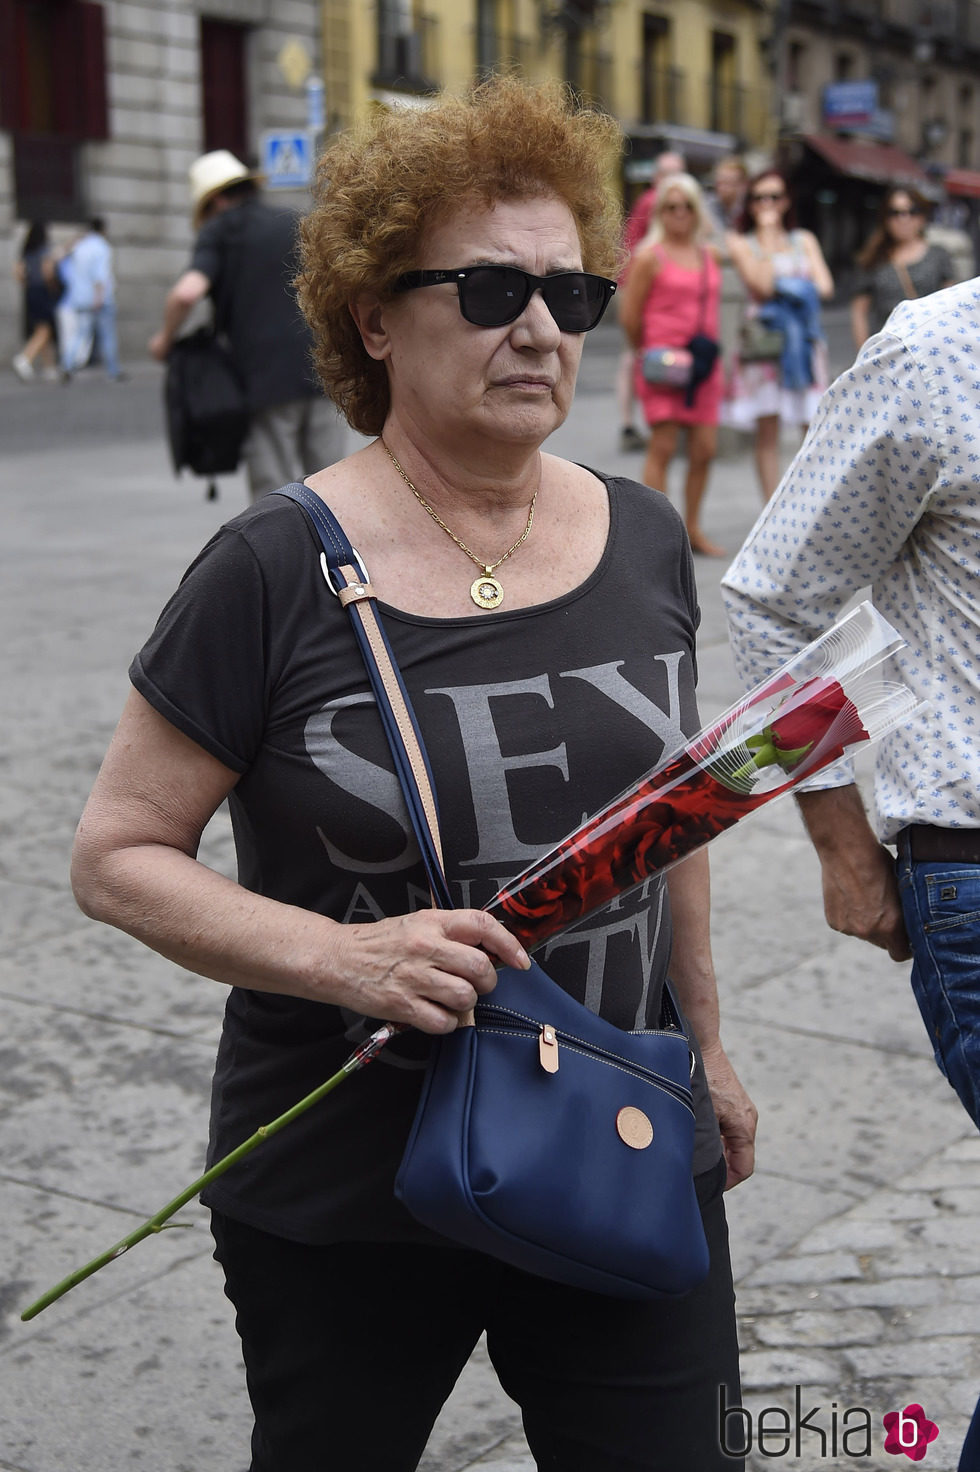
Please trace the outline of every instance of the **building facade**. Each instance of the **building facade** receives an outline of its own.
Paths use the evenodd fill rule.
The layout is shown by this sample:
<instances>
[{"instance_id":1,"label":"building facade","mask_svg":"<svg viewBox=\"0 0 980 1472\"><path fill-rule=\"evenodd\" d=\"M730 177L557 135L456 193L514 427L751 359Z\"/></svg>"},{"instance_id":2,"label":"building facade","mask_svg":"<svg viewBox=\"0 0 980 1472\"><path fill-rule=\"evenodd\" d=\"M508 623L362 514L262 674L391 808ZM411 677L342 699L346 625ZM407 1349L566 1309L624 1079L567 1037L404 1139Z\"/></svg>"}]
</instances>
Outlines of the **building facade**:
<instances>
[{"instance_id":1,"label":"building facade","mask_svg":"<svg viewBox=\"0 0 980 1472\"><path fill-rule=\"evenodd\" d=\"M514 66L533 80L559 76L621 120L627 140L622 182L625 204L644 185L662 148L679 148L701 175L725 152L770 149L775 137L769 45L773 19L765 0L294 0L0 0L0 352L14 353L21 330L20 294L11 270L30 221L48 221L57 244L66 242L92 216L102 217L115 250L119 324L124 356L143 354L169 285L186 263L191 239L187 192L187 166L200 151L226 147L251 165L267 164L270 132L318 140L374 106L422 105L439 91ZM307 193L286 188L280 197L302 208Z\"/></svg>"},{"instance_id":2,"label":"building facade","mask_svg":"<svg viewBox=\"0 0 980 1472\"><path fill-rule=\"evenodd\" d=\"M259 163L262 140L267 131L305 131L309 105L306 80L322 68L320 0L205 0L0 0L0 350L9 358L21 340L21 304L12 268L29 221L48 221L55 242L67 243L89 217L102 217L115 250L119 325L123 356L145 356L147 338L158 323L166 290L187 263L191 239L187 170L195 155L212 148L227 148L250 163ZM281 197L301 206L306 194L286 189Z\"/></svg>"},{"instance_id":3,"label":"building facade","mask_svg":"<svg viewBox=\"0 0 980 1472\"><path fill-rule=\"evenodd\" d=\"M703 169L724 151L771 145L773 129L766 48L772 20L761 0L537 0L376 0L324 0L325 74L330 126L343 126L370 104L399 105L510 66L532 78L561 77L620 120L628 137L627 180L648 177L655 154L671 144L686 151L694 168Z\"/></svg>"},{"instance_id":4,"label":"building facade","mask_svg":"<svg viewBox=\"0 0 980 1472\"><path fill-rule=\"evenodd\" d=\"M974 0L790 0L779 13L775 39L775 90L780 99L781 151L797 181L805 222L818 232L833 266L843 268L871 229L878 202L888 184L911 184L938 204L940 216L949 224L970 227L980 189L980 158L980 5Z\"/></svg>"}]
</instances>

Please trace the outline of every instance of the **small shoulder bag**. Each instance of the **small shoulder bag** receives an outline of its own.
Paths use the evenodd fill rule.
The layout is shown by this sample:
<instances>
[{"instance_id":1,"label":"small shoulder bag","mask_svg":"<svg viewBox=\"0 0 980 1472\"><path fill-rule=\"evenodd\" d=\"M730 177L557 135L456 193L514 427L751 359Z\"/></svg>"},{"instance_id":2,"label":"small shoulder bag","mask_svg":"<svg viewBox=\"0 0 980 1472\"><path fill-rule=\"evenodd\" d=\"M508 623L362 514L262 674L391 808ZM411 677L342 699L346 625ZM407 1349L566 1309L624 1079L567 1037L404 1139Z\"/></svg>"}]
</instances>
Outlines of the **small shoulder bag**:
<instances>
[{"instance_id":1,"label":"small shoulder bag","mask_svg":"<svg viewBox=\"0 0 980 1472\"><path fill-rule=\"evenodd\" d=\"M557 1282L617 1297L647 1299L687 1292L706 1277L708 1253L692 1176L694 1117L691 1083L693 1054L668 986L659 1029L623 1031L581 1006L533 962L529 972L501 967L495 989L477 1002L472 1022L434 1040L420 1101L395 1184L395 1193L418 1221L455 1242ZM290 483L279 491L305 508L322 542L321 565L326 584L347 609L389 740L437 908L454 907L443 869L436 804L419 730L382 624L366 570L327 506L305 486Z\"/></svg>"}]
</instances>

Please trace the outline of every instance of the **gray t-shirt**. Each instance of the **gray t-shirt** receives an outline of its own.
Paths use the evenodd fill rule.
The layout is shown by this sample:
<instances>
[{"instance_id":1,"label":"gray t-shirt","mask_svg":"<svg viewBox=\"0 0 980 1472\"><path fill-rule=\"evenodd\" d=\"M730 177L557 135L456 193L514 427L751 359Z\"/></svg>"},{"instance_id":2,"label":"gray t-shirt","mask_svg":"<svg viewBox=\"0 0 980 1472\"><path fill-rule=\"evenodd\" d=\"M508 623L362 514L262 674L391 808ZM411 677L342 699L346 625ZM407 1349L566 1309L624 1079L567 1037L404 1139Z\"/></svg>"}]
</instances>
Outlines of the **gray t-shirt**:
<instances>
[{"instance_id":1,"label":"gray t-shirt","mask_svg":"<svg viewBox=\"0 0 980 1472\"><path fill-rule=\"evenodd\" d=\"M872 335L880 331L894 308L901 302L911 297L901 272L889 262L885 262L862 273L855 283L852 295L870 295L869 330ZM954 281L955 271L951 257L944 247L930 243L921 260L904 268L914 288L914 297L923 297Z\"/></svg>"},{"instance_id":2,"label":"gray t-shirt","mask_svg":"<svg viewBox=\"0 0 980 1472\"><path fill-rule=\"evenodd\" d=\"M698 614L692 561L680 519L666 498L634 482L610 478L611 531L600 566L577 590L546 605L456 619L420 618L382 607L383 621L417 715L434 773L450 888L459 905L481 907L509 879L642 775L698 726L694 645ZM242 883L256 892L348 922L370 922L429 904L424 871L348 616L322 582L314 533L300 507L272 494L219 530L189 570L131 670L132 683L163 716L242 776L229 798ZM204 1199L228 1215L287 1238L316 1243L348 1238L432 1240L393 1197L392 1184L417 1101L428 1040L411 1032L394 1040L374 1063L216 1182ZM336 1007L236 987L229 996L214 1081L210 1160L218 1158L330 1076L372 1024ZM556 982L621 1028L657 1024L671 944L666 890L662 876L564 934L536 954ZM696 1172L711 1168L721 1155L718 1132L699 1065L696 1075Z\"/></svg>"}]
</instances>

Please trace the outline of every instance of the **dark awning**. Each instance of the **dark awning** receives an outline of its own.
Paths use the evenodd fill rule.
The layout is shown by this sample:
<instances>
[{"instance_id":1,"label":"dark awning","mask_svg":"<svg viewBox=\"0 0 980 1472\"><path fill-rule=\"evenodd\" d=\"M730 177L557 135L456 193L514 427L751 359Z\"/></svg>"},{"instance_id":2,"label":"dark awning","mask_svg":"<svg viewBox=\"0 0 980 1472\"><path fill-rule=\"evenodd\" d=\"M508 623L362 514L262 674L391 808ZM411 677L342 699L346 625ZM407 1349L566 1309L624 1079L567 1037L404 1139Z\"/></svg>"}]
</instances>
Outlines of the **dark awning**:
<instances>
[{"instance_id":1,"label":"dark awning","mask_svg":"<svg viewBox=\"0 0 980 1472\"><path fill-rule=\"evenodd\" d=\"M914 187L930 195L935 192L934 183L916 159L892 145L822 134L804 135L804 142L840 173L856 178L887 185L902 185Z\"/></svg>"},{"instance_id":2,"label":"dark awning","mask_svg":"<svg viewBox=\"0 0 980 1472\"><path fill-rule=\"evenodd\" d=\"M949 194L961 197L980 198L980 172L964 169L949 169L944 176L945 188Z\"/></svg>"}]
</instances>

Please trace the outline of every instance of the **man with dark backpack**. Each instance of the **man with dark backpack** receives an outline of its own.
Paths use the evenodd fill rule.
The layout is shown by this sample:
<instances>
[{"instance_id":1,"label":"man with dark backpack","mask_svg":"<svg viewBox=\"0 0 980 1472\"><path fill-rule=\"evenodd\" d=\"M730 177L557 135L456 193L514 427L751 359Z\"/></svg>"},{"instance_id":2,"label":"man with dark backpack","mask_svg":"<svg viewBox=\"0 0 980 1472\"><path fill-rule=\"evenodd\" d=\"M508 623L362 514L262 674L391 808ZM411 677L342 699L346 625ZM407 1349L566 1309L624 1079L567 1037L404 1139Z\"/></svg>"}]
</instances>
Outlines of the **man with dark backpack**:
<instances>
[{"instance_id":1,"label":"man with dark backpack","mask_svg":"<svg viewBox=\"0 0 980 1472\"><path fill-rule=\"evenodd\" d=\"M273 208L259 198L256 175L225 149L200 156L189 169L194 224L198 230L190 265L167 294L162 326L150 341L150 351L160 362L168 360L180 329L194 306L208 295L213 302L214 332L209 343L196 334L196 350L179 346L168 376L168 411L175 462L197 469L189 447L194 442L199 463L219 458L221 467L205 464L197 473L211 474L228 467L234 438L234 382L229 383L223 347L237 376L248 419L247 436L239 451L244 457L252 499L335 461L344 453L343 421L315 383L310 361L310 338L291 287L295 266L297 216L293 211ZM174 416L185 458L179 463Z\"/></svg>"}]
</instances>

